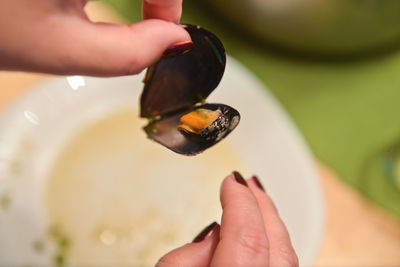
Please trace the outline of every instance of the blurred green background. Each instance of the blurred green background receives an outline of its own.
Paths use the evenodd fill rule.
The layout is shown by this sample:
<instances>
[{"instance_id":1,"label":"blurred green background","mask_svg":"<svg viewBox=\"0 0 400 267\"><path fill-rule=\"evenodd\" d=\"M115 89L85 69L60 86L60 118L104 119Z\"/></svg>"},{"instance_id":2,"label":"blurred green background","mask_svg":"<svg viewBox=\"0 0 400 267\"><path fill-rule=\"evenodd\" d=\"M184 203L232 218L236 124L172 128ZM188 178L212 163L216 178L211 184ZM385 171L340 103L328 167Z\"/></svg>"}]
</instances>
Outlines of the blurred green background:
<instances>
[{"instance_id":1,"label":"blurred green background","mask_svg":"<svg viewBox=\"0 0 400 267\"><path fill-rule=\"evenodd\" d=\"M335 170L338 175L365 195L400 218L400 191L394 182L399 176L394 175L396 170L397 145L400 141L400 50L396 49L389 52L345 60L328 60L316 59L278 51L255 39L231 25L206 6L203 1L184 1L183 16L181 22L200 25L214 32L223 42L227 52L251 70L279 100L289 113L303 134L317 158ZM104 0L132 23L141 19L141 0Z\"/></svg>"}]
</instances>

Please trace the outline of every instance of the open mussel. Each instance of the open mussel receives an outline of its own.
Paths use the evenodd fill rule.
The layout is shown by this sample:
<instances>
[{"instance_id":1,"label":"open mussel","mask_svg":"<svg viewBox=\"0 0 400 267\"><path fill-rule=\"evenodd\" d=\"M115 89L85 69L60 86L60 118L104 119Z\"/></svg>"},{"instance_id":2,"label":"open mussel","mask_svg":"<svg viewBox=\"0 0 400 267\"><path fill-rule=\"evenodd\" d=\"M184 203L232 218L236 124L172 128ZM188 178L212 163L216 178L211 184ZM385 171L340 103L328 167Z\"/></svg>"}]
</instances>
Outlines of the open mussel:
<instances>
[{"instance_id":1,"label":"open mussel","mask_svg":"<svg viewBox=\"0 0 400 267\"><path fill-rule=\"evenodd\" d=\"M215 105L207 104L198 107L186 114L180 117L180 123L177 129L184 135L195 142L202 143L208 143L218 141L225 137L231 127L235 127L237 123L235 117L238 118L239 114L228 107L229 106L214 104Z\"/></svg>"},{"instance_id":2,"label":"open mussel","mask_svg":"<svg viewBox=\"0 0 400 267\"><path fill-rule=\"evenodd\" d=\"M219 39L212 33L198 26L190 25L183 25L191 37L194 44L192 50L182 55L163 58L148 69L144 80L145 86L140 100L141 108L141 117L147 117L150 122L144 129L149 138L180 154L193 155L200 153L223 139L238 125L240 118L238 111L231 107L223 104L204 104L205 100L220 82L225 68L226 59L224 47Z\"/></svg>"}]
</instances>

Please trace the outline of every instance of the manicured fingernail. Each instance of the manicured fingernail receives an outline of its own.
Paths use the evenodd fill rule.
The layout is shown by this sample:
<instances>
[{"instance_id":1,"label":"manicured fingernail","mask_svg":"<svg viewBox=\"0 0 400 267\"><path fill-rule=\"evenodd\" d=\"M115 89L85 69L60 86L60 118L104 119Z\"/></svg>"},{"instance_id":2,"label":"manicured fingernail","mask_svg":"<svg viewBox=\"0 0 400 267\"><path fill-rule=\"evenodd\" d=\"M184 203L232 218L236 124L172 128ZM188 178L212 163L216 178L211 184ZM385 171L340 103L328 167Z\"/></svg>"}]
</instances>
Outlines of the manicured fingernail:
<instances>
[{"instance_id":1,"label":"manicured fingernail","mask_svg":"<svg viewBox=\"0 0 400 267\"><path fill-rule=\"evenodd\" d=\"M163 56L163 58L165 58L182 55L188 52L192 49L194 45L192 41L185 41L187 42L182 42L169 47L168 48L164 53Z\"/></svg>"},{"instance_id":2,"label":"manicured fingernail","mask_svg":"<svg viewBox=\"0 0 400 267\"><path fill-rule=\"evenodd\" d=\"M256 176L252 176L252 179L257 186L259 188L265 192L265 190L263 186L259 180Z\"/></svg>"},{"instance_id":3,"label":"manicured fingernail","mask_svg":"<svg viewBox=\"0 0 400 267\"><path fill-rule=\"evenodd\" d=\"M246 181L244 179L239 172L235 171L234 170L233 175L234 177L237 182L247 187L248 185Z\"/></svg>"},{"instance_id":4,"label":"manicured fingernail","mask_svg":"<svg viewBox=\"0 0 400 267\"><path fill-rule=\"evenodd\" d=\"M195 243L200 242L211 236L215 230L217 225L219 225L215 222L213 222L204 229L196 236L192 242Z\"/></svg>"}]
</instances>

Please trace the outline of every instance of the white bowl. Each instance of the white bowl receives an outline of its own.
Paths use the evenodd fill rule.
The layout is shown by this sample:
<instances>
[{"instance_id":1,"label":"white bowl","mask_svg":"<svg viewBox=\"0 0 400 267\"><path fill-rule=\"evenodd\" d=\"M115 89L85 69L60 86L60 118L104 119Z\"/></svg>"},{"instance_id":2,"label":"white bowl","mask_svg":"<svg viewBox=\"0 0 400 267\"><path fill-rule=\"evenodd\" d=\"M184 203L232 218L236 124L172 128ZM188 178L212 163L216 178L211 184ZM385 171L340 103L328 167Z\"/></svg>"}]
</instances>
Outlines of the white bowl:
<instances>
[{"instance_id":1,"label":"white bowl","mask_svg":"<svg viewBox=\"0 0 400 267\"><path fill-rule=\"evenodd\" d=\"M41 265L51 265L60 252L69 264L76 266L91 264L100 265L112 265L129 264L151 265L162 254L175 247L190 241L196 233L213 220L219 220L221 213L218 201L219 186L223 178L233 170L238 170L246 176L257 174L277 205L281 215L287 226L302 266L307 266L311 264L320 244L323 228L323 204L313 159L302 137L279 104L257 79L232 58L228 58L226 72L220 85L206 101L229 104L240 111L242 118L238 128L225 140L196 157L187 157L178 155L147 139L141 129L147 122L138 119L138 101L142 88L142 75L116 78L62 77L47 80L16 101L0 118L0 197L3 203L0 214L0 265L36 264ZM57 164L63 164L61 158L74 145L77 152L67 167L68 171L58 171L61 175L74 170L76 175L98 173L98 178L67 179L53 178ZM57 234L49 234L49 228L57 216L65 216L60 223L66 225L71 245L66 248L63 230ZM108 118L124 114L124 110L130 110L129 116L115 127L123 127L119 130L111 126L104 126ZM93 130L96 125L102 125L103 129L116 130L112 141L99 130ZM85 157L87 149L92 141L94 150ZM92 129L92 137L82 137L88 129ZM78 139L85 140L80 146L74 141ZM54 185L54 179L61 179L62 183ZM103 147L107 146L112 153L105 153ZM77 187L70 187L73 180ZM101 225L102 229L90 229ZM119 138L119 133L126 138Z\"/></svg>"}]
</instances>

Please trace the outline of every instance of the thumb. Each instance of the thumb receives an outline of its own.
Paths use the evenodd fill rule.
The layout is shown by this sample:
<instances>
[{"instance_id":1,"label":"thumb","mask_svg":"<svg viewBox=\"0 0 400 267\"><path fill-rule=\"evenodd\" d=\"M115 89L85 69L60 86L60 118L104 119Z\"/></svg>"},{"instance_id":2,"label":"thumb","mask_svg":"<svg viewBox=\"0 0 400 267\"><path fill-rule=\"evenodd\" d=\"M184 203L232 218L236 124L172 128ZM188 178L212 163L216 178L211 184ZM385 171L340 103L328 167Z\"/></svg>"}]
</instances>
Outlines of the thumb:
<instances>
[{"instance_id":1,"label":"thumb","mask_svg":"<svg viewBox=\"0 0 400 267\"><path fill-rule=\"evenodd\" d=\"M159 59L168 47L184 43L191 45L190 36L183 28L173 23L154 19L145 20L131 25L108 24L102 23L94 23L77 17L67 16L63 20L59 20L47 28L47 32L37 42L30 58L26 57L22 60L31 60L22 65L31 67L33 71L48 72L58 74L80 74L98 76L112 76L134 74L138 73Z\"/></svg>"},{"instance_id":2,"label":"thumb","mask_svg":"<svg viewBox=\"0 0 400 267\"><path fill-rule=\"evenodd\" d=\"M187 266L209 266L211 262L215 249L219 241L219 232L220 226L214 222L208 226L195 238L193 242L185 245L170 252L162 257L157 264L156 267L164 267Z\"/></svg>"}]
</instances>

